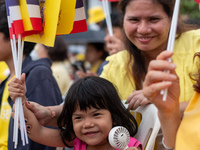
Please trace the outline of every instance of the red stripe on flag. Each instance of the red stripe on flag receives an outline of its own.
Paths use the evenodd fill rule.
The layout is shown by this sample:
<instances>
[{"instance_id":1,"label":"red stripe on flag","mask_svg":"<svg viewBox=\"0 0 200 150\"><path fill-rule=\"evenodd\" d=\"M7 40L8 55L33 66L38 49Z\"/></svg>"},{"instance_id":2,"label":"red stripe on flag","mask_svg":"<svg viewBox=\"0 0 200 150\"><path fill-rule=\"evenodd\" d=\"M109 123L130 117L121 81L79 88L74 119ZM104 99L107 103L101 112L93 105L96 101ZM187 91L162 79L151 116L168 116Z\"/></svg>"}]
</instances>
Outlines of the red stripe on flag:
<instances>
[{"instance_id":1,"label":"red stripe on flag","mask_svg":"<svg viewBox=\"0 0 200 150\"><path fill-rule=\"evenodd\" d=\"M20 34L24 32L23 21L21 20L13 20L13 24L15 32L15 34Z\"/></svg>"},{"instance_id":2,"label":"red stripe on flag","mask_svg":"<svg viewBox=\"0 0 200 150\"><path fill-rule=\"evenodd\" d=\"M11 27L9 27L10 39L13 39L13 33L14 35L13 31L13 28Z\"/></svg>"},{"instance_id":3,"label":"red stripe on flag","mask_svg":"<svg viewBox=\"0 0 200 150\"><path fill-rule=\"evenodd\" d=\"M22 37L29 36L30 35L39 33L43 31L41 24L41 18L30 18L33 29L29 31L24 32L22 35Z\"/></svg>"},{"instance_id":4,"label":"red stripe on flag","mask_svg":"<svg viewBox=\"0 0 200 150\"><path fill-rule=\"evenodd\" d=\"M30 18L33 28L34 32L35 31L41 32L42 30L42 25L41 18Z\"/></svg>"},{"instance_id":5,"label":"red stripe on flag","mask_svg":"<svg viewBox=\"0 0 200 150\"><path fill-rule=\"evenodd\" d=\"M70 33L70 34L74 33L83 32L87 31L87 24L85 18L84 20L74 21L73 29Z\"/></svg>"}]
</instances>

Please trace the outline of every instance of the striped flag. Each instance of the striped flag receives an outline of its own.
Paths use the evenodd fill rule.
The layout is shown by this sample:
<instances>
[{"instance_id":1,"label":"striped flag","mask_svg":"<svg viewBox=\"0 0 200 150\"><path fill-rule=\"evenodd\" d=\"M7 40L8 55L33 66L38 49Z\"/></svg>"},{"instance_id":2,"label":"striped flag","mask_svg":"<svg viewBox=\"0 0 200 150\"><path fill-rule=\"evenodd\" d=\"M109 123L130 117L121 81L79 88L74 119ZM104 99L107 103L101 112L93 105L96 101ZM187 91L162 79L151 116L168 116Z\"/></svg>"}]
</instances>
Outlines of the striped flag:
<instances>
[{"instance_id":1,"label":"striped flag","mask_svg":"<svg viewBox=\"0 0 200 150\"><path fill-rule=\"evenodd\" d=\"M12 28L11 34L12 33L17 34L21 34L24 33L24 28L22 19L21 14L21 13L18 0L6 0L7 14L7 15L9 19L10 24L11 24L10 28Z\"/></svg>"},{"instance_id":2,"label":"striped flag","mask_svg":"<svg viewBox=\"0 0 200 150\"><path fill-rule=\"evenodd\" d=\"M42 32L38 34L34 34L27 36L25 36L24 40L27 41L32 42L39 43L43 44L47 46L54 46L55 36L56 36L57 26L59 15L61 0L40 0L40 9L42 13L42 20L43 32Z\"/></svg>"},{"instance_id":3,"label":"striped flag","mask_svg":"<svg viewBox=\"0 0 200 150\"><path fill-rule=\"evenodd\" d=\"M6 1L6 5L7 17L9 30L10 35L10 39L14 39L13 38L14 31L12 26L11 23L12 22L10 18L10 12L8 7L9 5L8 6L8 1Z\"/></svg>"},{"instance_id":4,"label":"striped flag","mask_svg":"<svg viewBox=\"0 0 200 150\"><path fill-rule=\"evenodd\" d=\"M25 36L38 33L42 32L43 28L42 30L42 23L40 11L39 1L37 0L19 0L19 3L21 11L25 33L22 35Z\"/></svg>"},{"instance_id":5,"label":"striped flag","mask_svg":"<svg viewBox=\"0 0 200 150\"><path fill-rule=\"evenodd\" d=\"M83 3L83 0L76 0L75 16L74 22L73 29L70 33L70 34L75 33L83 32L87 31L87 25L85 11Z\"/></svg>"}]
</instances>

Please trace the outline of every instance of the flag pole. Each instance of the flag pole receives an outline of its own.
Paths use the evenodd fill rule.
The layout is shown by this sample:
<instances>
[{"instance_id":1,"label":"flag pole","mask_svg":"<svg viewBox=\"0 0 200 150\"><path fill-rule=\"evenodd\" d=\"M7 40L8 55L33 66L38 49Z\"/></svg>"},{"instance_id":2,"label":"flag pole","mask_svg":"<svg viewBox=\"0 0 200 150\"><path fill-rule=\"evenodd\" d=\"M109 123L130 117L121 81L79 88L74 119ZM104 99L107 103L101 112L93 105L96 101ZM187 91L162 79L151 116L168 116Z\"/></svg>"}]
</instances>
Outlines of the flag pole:
<instances>
[{"instance_id":1,"label":"flag pole","mask_svg":"<svg viewBox=\"0 0 200 150\"><path fill-rule=\"evenodd\" d=\"M108 0L102 0L102 3L105 15L106 19L106 22L108 30L110 36L113 36L112 22L111 21L109 8L108 4Z\"/></svg>"},{"instance_id":2,"label":"flag pole","mask_svg":"<svg viewBox=\"0 0 200 150\"><path fill-rule=\"evenodd\" d=\"M171 27L170 26L170 31L168 40L167 51L173 51L174 47L174 45L176 33L178 21L179 12L180 4L180 0L176 0L175 4L174 9L172 20ZM162 90L161 93L163 96L163 101L166 101L168 90L169 89L164 89L166 90ZM168 61L170 62L172 61L170 57ZM169 73L169 70L164 70L168 73Z\"/></svg>"}]
</instances>

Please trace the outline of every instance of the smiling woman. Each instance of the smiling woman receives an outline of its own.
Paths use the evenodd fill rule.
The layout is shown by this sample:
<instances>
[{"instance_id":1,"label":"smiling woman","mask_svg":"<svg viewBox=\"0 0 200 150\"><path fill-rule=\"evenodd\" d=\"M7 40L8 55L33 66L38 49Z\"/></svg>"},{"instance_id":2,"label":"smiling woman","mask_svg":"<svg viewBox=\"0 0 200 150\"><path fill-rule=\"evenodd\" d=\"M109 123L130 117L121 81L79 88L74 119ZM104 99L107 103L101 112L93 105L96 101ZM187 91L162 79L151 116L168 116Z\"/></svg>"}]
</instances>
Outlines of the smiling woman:
<instances>
[{"instance_id":1,"label":"smiling woman","mask_svg":"<svg viewBox=\"0 0 200 150\"><path fill-rule=\"evenodd\" d=\"M123 26L127 39L126 46L128 51L122 51L114 55L107 57L106 61L110 62L106 66L105 64L103 71L100 76L112 82L117 88L121 99L127 99L127 103L129 104L129 109L135 109L150 103L144 96L142 92L143 88L142 84L145 78L149 64L150 60L155 60L158 55L163 51L167 50L168 39L175 0L119 0L119 7L123 15ZM188 104L189 101L194 93L193 89L193 85L194 81L190 78L189 73L194 72L198 70L198 66L195 62L193 65L193 57L195 53L200 51L200 42L199 38L200 33L200 29L196 30L193 30L194 28L183 23L183 22L179 16L174 49L174 53L172 57L173 61L177 66L176 72L179 78L180 87L181 93L179 101L180 101L180 109L181 115Z\"/></svg>"},{"instance_id":2,"label":"smiling woman","mask_svg":"<svg viewBox=\"0 0 200 150\"><path fill-rule=\"evenodd\" d=\"M142 84L145 78L148 66L150 61L155 59L161 52L167 49L168 39L168 35L170 30L171 22L175 0L129 0L119 0L119 7L123 15L123 26L127 39L126 46L128 51L123 51L116 54L105 59L110 62L105 66L103 71L100 76L107 79L117 86L121 99L126 99L129 104L129 109L136 109L137 107L145 105L149 103L142 93ZM199 51L199 41L195 37L200 34L200 30L193 30L193 27L190 27L183 23L180 17L178 23L175 44L174 48L173 61L177 66L176 72L179 77L181 90L180 103L181 101L181 113L187 105L187 104L194 92L192 86L194 82L189 78L189 73L197 70L197 66L193 64L193 57L195 53Z\"/></svg>"}]
</instances>

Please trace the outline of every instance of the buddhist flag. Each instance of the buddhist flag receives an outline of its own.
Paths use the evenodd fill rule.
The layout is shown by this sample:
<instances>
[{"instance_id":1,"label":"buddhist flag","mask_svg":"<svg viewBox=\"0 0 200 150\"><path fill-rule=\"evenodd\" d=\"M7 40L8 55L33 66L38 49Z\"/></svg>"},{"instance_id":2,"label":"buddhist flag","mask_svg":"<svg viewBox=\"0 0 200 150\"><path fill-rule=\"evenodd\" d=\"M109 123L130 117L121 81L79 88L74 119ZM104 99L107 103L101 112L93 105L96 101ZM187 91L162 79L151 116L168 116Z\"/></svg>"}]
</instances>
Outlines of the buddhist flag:
<instances>
[{"instance_id":1,"label":"buddhist flag","mask_svg":"<svg viewBox=\"0 0 200 150\"><path fill-rule=\"evenodd\" d=\"M83 0L76 0L75 16L74 21L73 29L70 34L73 33L83 32L87 31L87 24L86 20L85 11L83 3Z\"/></svg>"},{"instance_id":2,"label":"buddhist flag","mask_svg":"<svg viewBox=\"0 0 200 150\"><path fill-rule=\"evenodd\" d=\"M42 23L40 11L39 1L37 0L19 0L19 3L22 16L22 17L25 33L21 35L24 36L25 36L33 34L39 33L43 30L42 27Z\"/></svg>"}]
</instances>

